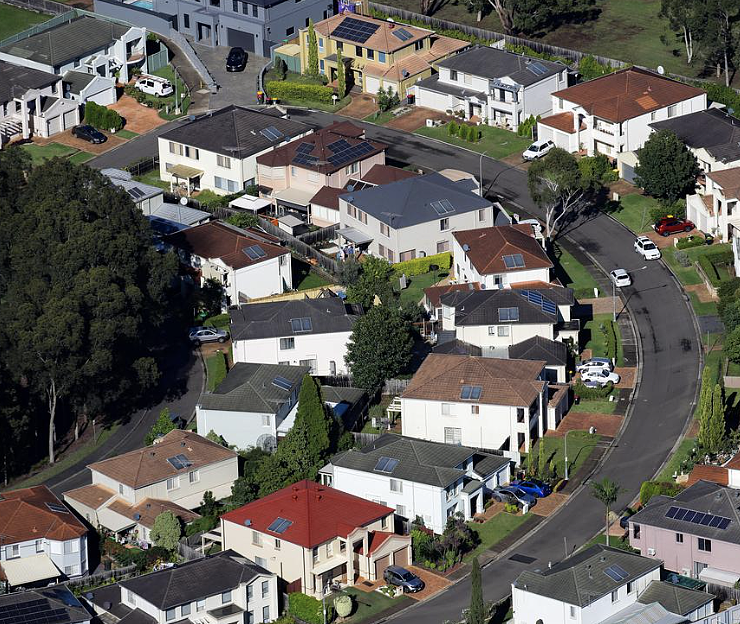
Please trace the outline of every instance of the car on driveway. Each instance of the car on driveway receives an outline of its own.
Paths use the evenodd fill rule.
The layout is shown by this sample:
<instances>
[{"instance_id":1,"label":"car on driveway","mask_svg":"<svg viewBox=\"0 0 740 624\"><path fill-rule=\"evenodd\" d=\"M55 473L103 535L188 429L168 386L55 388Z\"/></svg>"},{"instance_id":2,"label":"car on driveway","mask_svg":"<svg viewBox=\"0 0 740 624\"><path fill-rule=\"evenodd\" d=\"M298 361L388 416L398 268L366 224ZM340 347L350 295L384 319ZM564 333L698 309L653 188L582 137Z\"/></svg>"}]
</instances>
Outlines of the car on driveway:
<instances>
[{"instance_id":1,"label":"car on driveway","mask_svg":"<svg viewBox=\"0 0 740 624\"><path fill-rule=\"evenodd\" d=\"M577 367L578 372L592 368L597 368L605 369L609 371L613 371L613 364L611 359L603 357L591 357L591 358L580 363Z\"/></svg>"},{"instance_id":2,"label":"car on driveway","mask_svg":"<svg viewBox=\"0 0 740 624\"><path fill-rule=\"evenodd\" d=\"M107 137L102 133L90 125L79 125L72 128L72 135L93 144L101 144L107 141Z\"/></svg>"},{"instance_id":3,"label":"car on driveway","mask_svg":"<svg viewBox=\"0 0 740 624\"><path fill-rule=\"evenodd\" d=\"M537 498L542 498L546 497L552 493L552 489L549 484L546 483L537 479L531 479L527 480L513 480L510 485L516 487Z\"/></svg>"},{"instance_id":4,"label":"car on driveway","mask_svg":"<svg viewBox=\"0 0 740 624\"><path fill-rule=\"evenodd\" d=\"M668 216L657 221L653 227L655 232L665 237L680 232L688 232L695 228L695 224L689 220Z\"/></svg>"},{"instance_id":5,"label":"car on driveway","mask_svg":"<svg viewBox=\"0 0 740 624\"><path fill-rule=\"evenodd\" d=\"M233 47L229 52L226 62L226 68L227 72L236 72L243 71L246 67L248 56L246 51L240 47Z\"/></svg>"},{"instance_id":6,"label":"car on driveway","mask_svg":"<svg viewBox=\"0 0 740 624\"><path fill-rule=\"evenodd\" d=\"M661 256L661 252L650 238L646 236L639 236L635 241L634 246L634 250L642 256L646 260L650 260L659 259Z\"/></svg>"},{"instance_id":7,"label":"car on driveway","mask_svg":"<svg viewBox=\"0 0 740 624\"><path fill-rule=\"evenodd\" d=\"M609 383L618 384L621 378L617 373L611 372L605 369L599 370L593 369L589 369L580 373L582 381L592 381L598 383L603 387Z\"/></svg>"},{"instance_id":8,"label":"car on driveway","mask_svg":"<svg viewBox=\"0 0 740 624\"><path fill-rule=\"evenodd\" d=\"M629 275L625 269L618 268L611 271L609 275L611 280L617 288L620 288L632 285L631 279Z\"/></svg>"},{"instance_id":9,"label":"car on driveway","mask_svg":"<svg viewBox=\"0 0 740 624\"><path fill-rule=\"evenodd\" d=\"M424 589L425 585L423 581L416 575L404 568L399 566L391 565L386 568L383 574L384 580L389 584L401 587L405 593L415 593Z\"/></svg>"},{"instance_id":10,"label":"car on driveway","mask_svg":"<svg viewBox=\"0 0 740 624\"><path fill-rule=\"evenodd\" d=\"M531 507L536 504L536 498L522 489L512 485L510 486L500 486L491 491L491 497L495 500L506 503L509 503L517 505L526 505Z\"/></svg>"},{"instance_id":11,"label":"car on driveway","mask_svg":"<svg viewBox=\"0 0 740 624\"><path fill-rule=\"evenodd\" d=\"M135 88L143 93L160 97L165 97L170 95L174 92L173 87L169 80L157 76L147 75L143 75L136 81Z\"/></svg>"},{"instance_id":12,"label":"car on driveway","mask_svg":"<svg viewBox=\"0 0 740 624\"><path fill-rule=\"evenodd\" d=\"M229 332L213 327L193 327L189 333L189 339L195 346L199 346L201 343L212 342L216 342L223 343L229 339Z\"/></svg>"},{"instance_id":13,"label":"car on driveway","mask_svg":"<svg viewBox=\"0 0 740 624\"><path fill-rule=\"evenodd\" d=\"M523 152L522 157L525 161L532 161L543 157L553 149L555 145L552 141L548 140L549 141L538 140L533 143Z\"/></svg>"}]
</instances>

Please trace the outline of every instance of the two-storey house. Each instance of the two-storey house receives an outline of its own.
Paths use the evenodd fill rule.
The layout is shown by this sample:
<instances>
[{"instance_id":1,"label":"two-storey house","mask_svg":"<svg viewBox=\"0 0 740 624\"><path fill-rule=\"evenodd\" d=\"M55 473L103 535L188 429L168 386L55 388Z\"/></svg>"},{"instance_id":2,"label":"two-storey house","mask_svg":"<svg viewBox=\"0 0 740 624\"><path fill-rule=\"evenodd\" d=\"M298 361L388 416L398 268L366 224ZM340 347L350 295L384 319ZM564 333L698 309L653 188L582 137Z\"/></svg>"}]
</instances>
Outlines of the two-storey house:
<instances>
[{"instance_id":1,"label":"two-storey house","mask_svg":"<svg viewBox=\"0 0 740 624\"><path fill-rule=\"evenodd\" d=\"M92 617L66 585L52 585L47 587L11 593L3 593L0 597L0 611L3 615L4 620L11 621L15 624L35 624L39 622L63 622L67 624L90 624Z\"/></svg>"},{"instance_id":2,"label":"two-storey house","mask_svg":"<svg viewBox=\"0 0 740 624\"><path fill-rule=\"evenodd\" d=\"M491 227L495 224L498 207L471 189L471 182L468 178L454 181L439 173L429 173L339 196L340 228L337 232L341 238L393 263L450 251L454 231Z\"/></svg>"},{"instance_id":3,"label":"two-storey house","mask_svg":"<svg viewBox=\"0 0 740 624\"><path fill-rule=\"evenodd\" d=\"M361 306L346 303L339 297L320 298L282 301L243 305L229 311L235 362L260 362L274 364L308 366L311 374L325 376L346 375L348 371L345 359L348 344L354 325L363 312Z\"/></svg>"},{"instance_id":4,"label":"two-storey house","mask_svg":"<svg viewBox=\"0 0 740 624\"><path fill-rule=\"evenodd\" d=\"M705 192L686 196L686 217L693 221L699 230L710 233L728 243L738 237L737 231L740 226L740 166L705 173Z\"/></svg>"},{"instance_id":5,"label":"two-storey house","mask_svg":"<svg viewBox=\"0 0 740 624\"><path fill-rule=\"evenodd\" d=\"M95 589L86 596L98 615L115 617L145 624L166 624L170 622L212 624L253 624L270 622L279 618L279 594L276 576L230 549L207 557L190 561Z\"/></svg>"},{"instance_id":6,"label":"two-storey house","mask_svg":"<svg viewBox=\"0 0 740 624\"><path fill-rule=\"evenodd\" d=\"M547 427L547 384L543 379L545 361L516 360L433 353L425 359L401 397L402 435L436 442L503 451L509 457L518 458L518 450L528 451L533 440L542 436Z\"/></svg>"},{"instance_id":7,"label":"two-storey house","mask_svg":"<svg viewBox=\"0 0 740 624\"><path fill-rule=\"evenodd\" d=\"M707 109L707 99L704 91L647 70L631 67L552 93L552 114L538 122L538 139L543 140L552 140L556 145L570 152L585 151L589 156L598 153L614 158L624 152L633 152L643 146L651 132L650 124L656 122Z\"/></svg>"},{"instance_id":8,"label":"two-storey house","mask_svg":"<svg viewBox=\"0 0 740 624\"><path fill-rule=\"evenodd\" d=\"M319 473L322 482L335 488L396 509L396 517L413 521L417 517L422 518L426 527L437 533L443 533L448 518L460 512L466 521L484 509L484 498L492 489L510 481L510 458L478 451L468 447L437 443L386 432L363 449L351 449L335 456Z\"/></svg>"},{"instance_id":9,"label":"two-storey house","mask_svg":"<svg viewBox=\"0 0 740 624\"><path fill-rule=\"evenodd\" d=\"M568 69L562 63L543 60L487 46L476 46L436 63L438 73L416 83L412 89L415 95L415 104L444 112L463 113L466 120L482 121L491 125L505 126L515 132L521 123L530 117L549 115L552 109L551 94L568 86Z\"/></svg>"},{"instance_id":10,"label":"two-storey house","mask_svg":"<svg viewBox=\"0 0 740 624\"><path fill-rule=\"evenodd\" d=\"M528 224L514 224L454 232L452 249L455 277L458 282L476 282L486 289L504 288L524 282L550 282L550 274L554 265L541 245L535 237L533 227Z\"/></svg>"},{"instance_id":11,"label":"two-storey house","mask_svg":"<svg viewBox=\"0 0 740 624\"><path fill-rule=\"evenodd\" d=\"M46 486L42 485L0 493L0 569L7 584L12 587L29 586L39 583L47 584L51 580L82 575L88 573L87 529L61 500L57 498Z\"/></svg>"},{"instance_id":12,"label":"two-storey house","mask_svg":"<svg viewBox=\"0 0 740 624\"><path fill-rule=\"evenodd\" d=\"M358 87L361 91L375 95L381 88L387 92L389 88L403 99L413 84L432 75L433 64L469 46L466 41L438 35L431 30L404 24L397 24L392 20L383 20L355 13L341 13L315 24L320 73L327 76L330 82L337 80L337 53L341 52L349 85ZM301 48L300 55L302 71L308 67L308 28L301 30L299 38Z\"/></svg>"},{"instance_id":13,"label":"two-storey house","mask_svg":"<svg viewBox=\"0 0 740 624\"><path fill-rule=\"evenodd\" d=\"M221 516L221 532L224 549L232 549L279 576L286 583L288 592L298 591L321 598L329 584L336 583L353 585L359 577L372 581L382 579L385 568L390 565L408 565L411 560L411 537L394 534L394 511L390 508L314 482L303 480Z\"/></svg>"},{"instance_id":14,"label":"two-storey house","mask_svg":"<svg viewBox=\"0 0 740 624\"><path fill-rule=\"evenodd\" d=\"M217 500L230 495L233 482L238 478L238 461L236 452L190 431L172 430L149 446L91 464L92 484L65 492L63 499L93 526L103 527L134 542L149 542L149 532L157 515L164 511L170 511L187 523L199 516L190 511L200 506L206 491L211 491Z\"/></svg>"}]
</instances>

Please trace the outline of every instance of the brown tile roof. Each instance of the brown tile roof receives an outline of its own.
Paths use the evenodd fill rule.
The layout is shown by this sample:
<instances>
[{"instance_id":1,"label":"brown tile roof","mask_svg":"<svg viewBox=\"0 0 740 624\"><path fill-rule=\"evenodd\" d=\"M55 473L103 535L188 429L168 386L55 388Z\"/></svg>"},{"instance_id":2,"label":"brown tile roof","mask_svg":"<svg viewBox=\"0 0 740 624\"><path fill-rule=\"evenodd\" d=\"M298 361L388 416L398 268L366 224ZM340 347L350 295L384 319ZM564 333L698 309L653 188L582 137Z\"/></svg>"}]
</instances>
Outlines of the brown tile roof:
<instances>
[{"instance_id":1,"label":"brown tile roof","mask_svg":"<svg viewBox=\"0 0 740 624\"><path fill-rule=\"evenodd\" d=\"M349 192L344 188L336 188L327 186L323 186L311 199L311 204L338 210L339 206L338 199L340 195L346 194Z\"/></svg>"},{"instance_id":2,"label":"brown tile roof","mask_svg":"<svg viewBox=\"0 0 740 624\"><path fill-rule=\"evenodd\" d=\"M573 112L564 112L562 113L558 113L541 119L539 123L571 134L575 133L574 120ZM586 128L585 124L581 123L580 130L585 130Z\"/></svg>"},{"instance_id":3,"label":"brown tile roof","mask_svg":"<svg viewBox=\"0 0 740 624\"><path fill-rule=\"evenodd\" d=\"M724 465L725 468L733 470L740 470L740 453L738 453Z\"/></svg>"},{"instance_id":4,"label":"brown tile roof","mask_svg":"<svg viewBox=\"0 0 740 624\"><path fill-rule=\"evenodd\" d=\"M570 390L570 384L549 384L548 389L549 407L557 407L560 403L564 397Z\"/></svg>"},{"instance_id":5,"label":"brown tile roof","mask_svg":"<svg viewBox=\"0 0 740 624\"><path fill-rule=\"evenodd\" d=\"M97 509L117 494L114 491L102 485L96 484L92 484L65 492L63 497L71 499L93 509Z\"/></svg>"},{"instance_id":6,"label":"brown tile roof","mask_svg":"<svg viewBox=\"0 0 740 624\"><path fill-rule=\"evenodd\" d=\"M406 47L433 34L432 31L404 24L400 24L363 15L341 13L328 18L315 24L316 31L334 40L346 41L353 45L359 45L364 48L368 48L383 52L392 52ZM335 30L347 17L378 25L378 29L363 43L357 44L357 42L333 36ZM393 29L404 28L412 37L404 41L393 35Z\"/></svg>"},{"instance_id":7,"label":"brown tile roof","mask_svg":"<svg viewBox=\"0 0 740 624\"><path fill-rule=\"evenodd\" d=\"M721 187L725 198L736 198L740 197L740 166L728 169L707 173L706 176L712 180L717 185Z\"/></svg>"},{"instance_id":8,"label":"brown tile roof","mask_svg":"<svg viewBox=\"0 0 740 624\"><path fill-rule=\"evenodd\" d=\"M688 487L701 480L714 482L720 485L727 486L729 485L729 474L727 468L723 467L708 465L695 465L690 474L688 480L685 485Z\"/></svg>"},{"instance_id":9,"label":"brown tile roof","mask_svg":"<svg viewBox=\"0 0 740 624\"><path fill-rule=\"evenodd\" d=\"M563 288L562 284L557 280L549 283L539 280L532 280L534 281L518 282L510 285L511 288L518 289L542 289L559 288Z\"/></svg>"},{"instance_id":10,"label":"brown tile roof","mask_svg":"<svg viewBox=\"0 0 740 624\"><path fill-rule=\"evenodd\" d=\"M509 225L453 232L453 236L461 246L468 245L467 256L476 270L482 275L497 273L553 267L553 264L541 246L532 235L532 226L525 224ZM525 266L520 269L511 269L506 267L503 257L512 254L522 254Z\"/></svg>"},{"instance_id":11,"label":"brown tile roof","mask_svg":"<svg viewBox=\"0 0 740 624\"><path fill-rule=\"evenodd\" d=\"M433 354L427 356L403 394L401 398L457 402L461 401L461 390L463 385L476 385L482 387L481 397L478 403L514 406L529 406L539 395L547 384L537 379L545 365L545 361L514 360L457 355Z\"/></svg>"},{"instance_id":12,"label":"brown tile roof","mask_svg":"<svg viewBox=\"0 0 740 624\"><path fill-rule=\"evenodd\" d=\"M433 308L438 308L441 304L440 300L441 296L450 292L473 290L480 290L480 283L476 282L471 283L461 284L449 284L437 286L432 286L424 289L424 293Z\"/></svg>"},{"instance_id":13,"label":"brown tile roof","mask_svg":"<svg viewBox=\"0 0 740 624\"><path fill-rule=\"evenodd\" d=\"M399 82L406 79L417 75L427 70L431 70L431 64L421 56L414 55L410 55L389 66L384 65L379 63L369 62L364 65L363 70L366 75L387 79Z\"/></svg>"},{"instance_id":14,"label":"brown tile roof","mask_svg":"<svg viewBox=\"0 0 740 624\"><path fill-rule=\"evenodd\" d=\"M257 157L258 164L270 167L290 166L299 146L304 142L314 146L307 154L316 158L320 164L312 166L306 165L292 165L297 167L325 174L329 174L339 170L354 162L362 161L386 150L388 146L383 143L365 138L365 130L348 121L334 123L309 135L305 136ZM372 146L373 150L355 159L343 162L339 165L334 165L328 162L335 153L326 146L343 139L352 146L367 142Z\"/></svg>"},{"instance_id":15,"label":"brown tile roof","mask_svg":"<svg viewBox=\"0 0 740 624\"><path fill-rule=\"evenodd\" d=\"M420 175L418 173L389 165L381 164L376 164L362 177L362 181L368 182L372 184L379 185L387 184Z\"/></svg>"},{"instance_id":16,"label":"brown tile roof","mask_svg":"<svg viewBox=\"0 0 740 624\"><path fill-rule=\"evenodd\" d=\"M554 96L582 106L590 114L614 122L621 122L667 106L703 94L703 90L678 82L649 71L635 68L627 68L554 93Z\"/></svg>"},{"instance_id":17,"label":"brown tile roof","mask_svg":"<svg viewBox=\"0 0 740 624\"><path fill-rule=\"evenodd\" d=\"M446 56L464 49L470 46L470 43L454 38L434 34L431 38L431 48L427 51L420 54L427 62L432 63Z\"/></svg>"},{"instance_id":18,"label":"brown tile roof","mask_svg":"<svg viewBox=\"0 0 740 624\"><path fill-rule=\"evenodd\" d=\"M237 453L192 432L179 430L173 430L164 436L158 443L89 465L90 469L101 473L119 482L134 488L139 488L181 474L185 474L201 467L236 457ZM184 454L191 463L188 468L177 470L166 460L180 454Z\"/></svg>"},{"instance_id":19,"label":"brown tile roof","mask_svg":"<svg viewBox=\"0 0 740 624\"><path fill-rule=\"evenodd\" d=\"M0 532L4 545L35 539L46 538L58 541L63 541L80 537L86 534L87 530L72 512L44 485L4 492L0 493ZM49 504L53 506L59 505L65 508L66 512L57 512L49 508Z\"/></svg>"},{"instance_id":20,"label":"brown tile roof","mask_svg":"<svg viewBox=\"0 0 740 624\"><path fill-rule=\"evenodd\" d=\"M117 513L125 517L135 521L147 528L152 528L155 520L158 515L166 511L170 511L177 517L181 519L184 523L188 523L200 518L200 515L181 506L171 501L158 499L146 498L133 506L122 499L118 498L107 507ZM138 520L136 517L137 513L139 516Z\"/></svg>"},{"instance_id":21,"label":"brown tile roof","mask_svg":"<svg viewBox=\"0 0 740 624\"><path fill-rule=\"evenodd\" d=\"M182 230L163 238L166 242L181 250L206 258L220 258L226 265L235 269L239 269L290 253L288 249L253 238L246 232L222 222L218 221L212 221L207 223ZM265 256L253 261L243 250L256 244L265 252Z\"/></svg>"}]
</instances>

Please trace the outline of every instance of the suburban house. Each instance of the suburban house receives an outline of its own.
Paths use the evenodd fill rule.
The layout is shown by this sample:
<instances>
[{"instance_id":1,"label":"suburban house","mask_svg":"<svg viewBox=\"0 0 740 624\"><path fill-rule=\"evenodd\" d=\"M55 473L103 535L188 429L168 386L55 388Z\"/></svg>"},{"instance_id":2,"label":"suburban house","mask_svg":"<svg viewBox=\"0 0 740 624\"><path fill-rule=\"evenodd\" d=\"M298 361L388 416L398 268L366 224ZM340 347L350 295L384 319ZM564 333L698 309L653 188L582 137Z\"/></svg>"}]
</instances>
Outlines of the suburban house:
<instances>
[{"instance_id":1,"label":"suburban house","mask_svg":"<svg viewBox=\"0 0 740 624\"><path fill-rule=\"evenodd\" d=\"M94 589L86 597L102 621L112 618L143 624L164 624L175 621L180 623L217 622L221 624L253 624L270 622L279 618L279 596L276 576L230 549L207 557L183 562L170 567Z\"/></svg>"},{"instance_id":2,"label":"suburban house","mask_svg":"<svg viewBox=\"0 0 740 624\"><path fill-rule=\"evenodd\" d=\"M545 370L544 377L548 382L561 384L568 382L568 365L572 362L567 345L561 341L553 340L540 336L533 336L523 341L510 345L508 349L508 357L511 359L545 361Z\"/></svg>"},{"instance_id":3,"label":"suburban house","mask_svg":"<svg viewBox=\"0 0 740 624\"><path fill-rule=\"evenodd\" d=\"M340 212L340 228L337 233L347 242L359 245L373 255L385 258L392 263L451 251L454 231L494 226L497 208L491 202L470 189L471 182L468 178L454 181L439 173L430 173L344 195L339 198Z\"/></svg>"},{"instance_id":4,"label":"suburban house","mask_svg":"<svg viewBox=\"0 0 740 624\"><path fill-rule=\"evenodd\" d=\"M740 577L740 521L738 517L738 490L707 481L698 481L675 496L655 496L636 514L630 517L629 530L630 546L639 549L644 556L663 561L666 569L688 576L692 576L708 582L723 585L729 575L734 575L735 583Z\"/></svg>"},{"instance_id":5,"label":"suburban house","mask_svg":"<svg viewBox=\"0 0 740 624\"><path fill-rule=\"evenodd\" d=\"M239 477L237 453L192 432L176 429L155 441L152 445L91 464L92 484L64 492L65 501L94 527L103 527L130 541L141 543L149 542L149 532L157 515L163 511L170 511L187 523L199 517L190 511L200 506L205 492L210 490L217 500L230 495L232 483Z\"/></svg>"},{"instance_id":6,"label":"suburban house","mask_svg":"<svg viewBox=\"0 0 740 624\"><path fill-rule=\"evenodd\" d=\"M460 512L466 521L484 510L484 498L495 487L510 482L510 459L501 455L494 455L466 447L422 440L385 432L375 441L361 449L352 449L336 455L319 473L323 483L339 490L350 493L385 506L396 507L396 517L412 521L418 517L422 518L426 527L439 534L443 533L448 517Z\"/></svg>"},{"instance_id":7,"label":"suburban house","mask_svg":"<svg viewBox=\"0 0 740 624\"><path fill-rule=\"evenodd\" d=\"M275 364L308 366L311 374L324 376L345 375L349 372L345 360L348 344L354 325L363 312L361 306L347 303L340 297L290 300L243 305L229 311L231 322L231 333L235 362L259 362Z\"/></svg>"},{"instance_id":8,"label":"suburban house","mask_svg":"<svg viewBox=\"0 0 740 624\"><path fill-rule=\"evenodd\" d=\"M441 443L462 445L480 449L503 450L507 455L516 459L520 449L528 452L532 441L542 436L547 428L555 429L557 423L547 423L547 383L543 380L545 362L438 354L432 353L424 360L401 397L402 435Z\"/></svg>"},{"instance_id":9,"label":"suburban house","mask_svg":"<svg viewBox=\"0 0 740 624\"><path fill-rule=\"evenodd\" d=\"M0 613L4 614L3 620L15 624L36 624L40 622L63 622L67 624L89 624L93 618L66 585L55 585L42 588L10 593L3 593L0 597Z\"/></svg>"},{"instance_id":10,"label":"suburban house","mask_svg":"<svg viewBox=\"0 0 740 624\"><path fill-rule=\"evenodd\" d=\"M554 265L541 245L535 237L533 227L528 224L513 224L454 232L452 250L455 276L458 282L476 282L486 289L506 288L514 284L525 282L550 282L550 274Z\"/></svg>"},{"instance_id":11,"label":"suburban house","mask_svg":"<svg viewBox=\"0 0 740 624\"><path fill-rule=\"evenodd\" d=\"M703 195L698 193L686 196L686 210L687 218L693 221L699 230L709 233L728 242L736 237L735 232L740 226L740 166L736 167L709 172L705 173L705 191Z\"/></svg>"},{"instance_id":12,"label":"suburban house","mask_svg":"<svg viewBox=\"0 0 740 624\"><path fill-rule=\"evenodd\" d=\"M319 225L332 225L327 220L311 218L310 209L312 198L324 187L343 189L352 178L361 178L377 164L385 164L385 152L388 145L366 138L365 130L348 121L332 123L328 126L262 155L257 158L258 183L262 194L273 201L279 213L289 210L305 214L307 221Z\"/></svg>"},{"instance_id":13,"label":"suburban house","mask_svg":"<svg viewBox=\"0 0 740 624\"><path fill-rule=\"evenodd\" d=\"M174 185L183 185L189 194L193 190L210 190L222 195L237 193L256 183L257 175L257 157L296 138L309 134L312 130L304 124L277 115L255 111L235 105L230 105L167 131L158 137L160 178Z\"/></svg>"},{"instance_id":14,"label":"suburban house","mask_svg":"<svg viewBox=\"0 0 740 624\"><path fill-rule=\"evenodd\" d=\"M443 311L441 301L441 297L447 293L464 291L465 292L482 289L480 283L474 282L465 283L445 284L428 287L424 289L424 296L421 303L429 315L431 320L441 323L443 316Z\"/></svg>"},{"instance_id":15,"label":"suburban house","mask_svg":"<svg viewBox=\"0 0 740 624\"><path fill-rule=\"evenodd\" d=\"M136 68L143 73L147 72L146 42L147 32L145 28L133 26L122 21L96 17L89 13L79 17L70 12L69 21L47 27L42 24L19 34L23 37L0 47L0 59L21 66L62 76L72 71L94 75L107 79L106 83L100 82L102 89L96 93L89 94L89 100L105 106L116 102L115 82L127 83L132 76L132 70Z\"/></svg>"},{"instance_id":16,"label":"suburban house","mask_svg":"<svg viewBox=\"0 0 740 624\"><path fill-rule=\"evenodd\" d=\"M341 51L342 59L345 64L348 85L358 87L361 91L375 95L382 87L386 92L389 88L402 99L416 82L431 75L435 63L469 46L468 42L435 34L431 30L367 16L352 12L343 12L315 24L320 72L332 82L336 80L337 64L337 52ZM300 47L301 70L305 71L308 65L308 27L300 31Z\"/></svg>"},{"instance_id":17,"label":"suburban house","mask_svg":"<svg viewBox=\"0 0 740 624\"><path fill-rule=\"evenodd\" d=\"M480 121L492 125L503 126L515 131L521 123L531 116L535 117L549 114L552 109L551 94L568 86L568 68L561 63L543 60L487 46L476 46L436 63L438 73L414 84L415 104L443 112L462 113L465 120Z\"/></svg>"},{"instance_id":18,"label":"suburban house","mask_svg":"<svg viewBox=\"0 0 740 624\"><path fill-rule=\"evenodd\" d=\"M214 279L223 284L225 291L225 307L254 299L282 293L293 288L292 279L291 254L289 249L279 246L279 239L252 229L244 230L221 221L213 221L174 233L162 240L176 249L184 270L197 286L201 286L209 279Z\"/></svg>"},{"instance_id":19,"label":"suburban house","mask_svg":"<svg viewBox=\"0 0 740 624\"><path fill-rule=\"evenodd\" d=\"M28 139L34 136L48 138L80 123L79 105L73 101L64 99L61 77L51 73L0 61L0 150L6 143L16 139Z\"/></svg>"},{"instance_id":20,"label":"suburban house","mask_svg":"<svg viewBox=\"0 0 740 624\"><path fill-rule=\"evenodd\" d=\"M582 624L609 624L645 622L659 622L663 624L679 624L687 621L687 616L692 615L691 621L713 613L713 595L661 582L661 562L619 549L602 545L595 545L541 570L529 570L522 572L512 584L513 624L533 624L537 621L547 624L568 624L573 621ZM686 614L673 612L670 608L690 609Z\"/></svg>"},{"instance_id":21,"label":"suburban house","mask_svg":"<svg viewBox=\"0 0 740 624\"><path fill-rule=\"evenodd\" d=\"M651 132L651 123L707 109L707 96L703 90L684 84L647 70L631 67L552 93L552 115L545 117L538 122L538 139L543 140L552 140L556 145L570 152L584 151L589 155L600 153L616 159L623 152L633 152L642 147ZM632 155L631 167L637 159Z\"/></svg>"},{"instance_id":22,"label":"suburban house","mask_svg":"<svg viewBox=\"0 0 740 624\"><path fill-rule=\"evenodd\" d=\"M382 578L385 568L390 565L408 565L411 561L411 537L394 534L394 513L391 508L307 480L303 480L221 516L221 532L224 549L232 549L279 576L287 585L287 592L299 591L321 599L327 585L334 582L352 586L360 577L371 582Z\"/></svg>"},{"instance_id":23,"label":"suburban house","mask_svg":"<svg viewBox=\"0 0 740 624\"><path fill-rule=\"evenodd\" d=\"M0 582L5 581L10 587L31 586L39 583L46 585L52 580L83 575L88 573L87 535L88 530L63 502L58 499L45 485L31 487L0 493L0 574Z\"/></svg>"}]
</instances>

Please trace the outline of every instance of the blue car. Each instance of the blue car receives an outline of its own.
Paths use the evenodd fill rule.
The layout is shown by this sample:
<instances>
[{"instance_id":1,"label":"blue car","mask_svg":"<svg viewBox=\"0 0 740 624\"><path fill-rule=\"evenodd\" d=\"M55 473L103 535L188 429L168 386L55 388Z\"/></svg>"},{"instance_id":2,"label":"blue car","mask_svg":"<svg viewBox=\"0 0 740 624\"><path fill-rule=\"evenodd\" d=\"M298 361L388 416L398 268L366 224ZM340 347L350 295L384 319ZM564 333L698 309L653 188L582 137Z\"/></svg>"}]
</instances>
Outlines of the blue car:
<instances>
[{"instance_id":1,"label":"blue car","mask_svg":"<svg viewBox=\"0 0 740 624\"><path fill-rule=\"evenodd\" d=\"M553 492L548 484L538 480L533 479L531 480L522 481L518 480L512 481L511 485L519 488L529 494L538 498L546 497Z\"/></svg>"}]
</instances>

